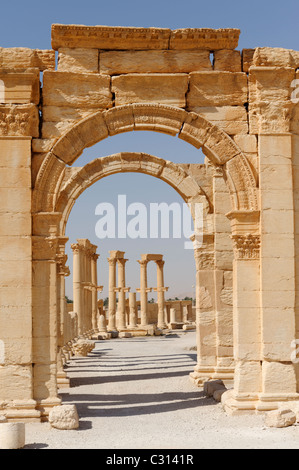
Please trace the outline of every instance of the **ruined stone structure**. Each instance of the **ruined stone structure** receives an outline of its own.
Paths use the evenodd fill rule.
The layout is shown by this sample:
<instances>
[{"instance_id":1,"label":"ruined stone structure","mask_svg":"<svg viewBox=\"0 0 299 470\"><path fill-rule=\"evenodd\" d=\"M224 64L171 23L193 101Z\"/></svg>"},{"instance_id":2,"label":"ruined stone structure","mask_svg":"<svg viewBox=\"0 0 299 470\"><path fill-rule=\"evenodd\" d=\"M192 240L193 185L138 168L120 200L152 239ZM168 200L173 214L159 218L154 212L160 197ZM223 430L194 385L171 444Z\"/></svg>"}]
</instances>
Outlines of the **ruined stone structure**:
<instances>
[{"instance_id":1,"label":"ruined stone structure","mask_svg":"<svg viewBox=\"0 0 299 470\"><path fill-rule=\"evenodd\" d=\"M294 87L298 78L299 53L291 50L261 48L236 51L240 30L125 28L52 25L52 50L0 49L0 303L0 412L10 420L46 419L51 409L60 402L57 390L58 377L57 356L65 308L60 280L66 273L63 268L66 223L75 201L87 187L106 176L127 171L144 173L161 179L174 188L188 204L200 202L204 205L204 226L203 245L195 246L198 362L191 378L200 385L209 378L234 379L234 390L223 395L223 405L227 412L273 410L282 401L299 400L298 366L292 355L299 328L298 303L298 246L299 132L297 99ZM73 166L83 150L114 134L140 130L162 132L184 140L206 154L205 165L179 165L149 155L123 153L97 159L80 168ZM55 51L58 51L58 65L55 69Z\"/></svg>"}]
</instances>

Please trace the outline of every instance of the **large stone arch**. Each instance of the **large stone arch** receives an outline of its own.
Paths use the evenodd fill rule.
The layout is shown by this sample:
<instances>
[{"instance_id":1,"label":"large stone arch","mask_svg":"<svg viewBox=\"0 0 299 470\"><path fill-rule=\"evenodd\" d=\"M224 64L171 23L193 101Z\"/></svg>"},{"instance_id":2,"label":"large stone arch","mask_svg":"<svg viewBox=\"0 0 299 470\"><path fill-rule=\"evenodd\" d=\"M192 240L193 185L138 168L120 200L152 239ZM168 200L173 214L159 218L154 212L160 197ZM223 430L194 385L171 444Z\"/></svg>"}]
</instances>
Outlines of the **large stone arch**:
<instances>
[{"instance_id":1,"label":"large stone arch","mask_svg":"<svg viewBox=\"0 0 299 470\"><path fill-rule=\"evenodd\" d=\"M103 112L97 112L88 117L81 120L63 135L53 146L45 158L37 176L33 196L33 213L54 211L57 192L66 165L72 165L85 149L110 136L129 131L142 130L159 132L179 137L197 148L202 150L213 165L223 167L224 172L231 195L232 205L232 210L256 211L258 207L257 190L255 178L246 157L231 138L222 130L194 112L188 112L176 107L157 104L134 104L117 107Z\"/></svg>"}]
</instances>

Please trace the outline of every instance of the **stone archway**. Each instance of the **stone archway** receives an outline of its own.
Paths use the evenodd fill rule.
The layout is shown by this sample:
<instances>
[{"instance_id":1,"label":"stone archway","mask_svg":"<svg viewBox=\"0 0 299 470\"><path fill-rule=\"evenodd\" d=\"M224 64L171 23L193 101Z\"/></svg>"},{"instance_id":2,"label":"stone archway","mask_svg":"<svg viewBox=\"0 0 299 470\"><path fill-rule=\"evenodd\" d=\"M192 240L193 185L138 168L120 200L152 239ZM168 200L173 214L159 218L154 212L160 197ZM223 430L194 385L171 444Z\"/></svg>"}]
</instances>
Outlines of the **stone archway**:
<instances>
[{"instance_id":1,"label":"stone archway","mask_svg":"<svg viewBox=\"0 0 299 470\"><path fill-rule=\"evenodd\" d=\"M59 139L45 157L37 177L33 194L33 211L34 243L37 248L33 252L34 263L45 263L45 258L36 260L35 251L39 259L42 250L41 244L45 245L48 258L55 262L57 246L61 249L65 242L64 231L67 218L77 197L91 182L113 173L128 171L146 172L162 179L172 186L188 202L205 202L206 209L211 208L203 193L193 179L175 164L148 155L120 154L95 160L81 169L67 169L81 154L84 149L108 137L118 133L136 130L148 130L165 133L178 137L203 150L215 171L215 178L219 177L223 178L230 194L231 213L233 233L238 241L247 237L258 236L258 203L256 182L250 166L246 158L231 138L220 129L195 113L190 113L175 107L156 104L137 104L123 106L102 112L97 112L87 118L83 119ZM197 278L198 364L191 378L199 385L209 378L221 378L232 380L234 373L234 367L231 362L221 359L220 364L215 363L215 355L211 358L210 345L206 345L205 334L201 326L211 313L200 307L202 288L212 290L212 296L216 296L215 265L213 259L214 233L213 228L206 226L203 238L203 246L195 251ZM235 329L243 329L244 325L239 323L239 308L235 313L234 323ZM40 411L46 414L47 399L40 398ZM238 285L235 285L234 299L237 297ZM253 336L259 335L258 331L254 331ZM243 295L241 286L239 295Z\"/></svg>"}]
</instances>

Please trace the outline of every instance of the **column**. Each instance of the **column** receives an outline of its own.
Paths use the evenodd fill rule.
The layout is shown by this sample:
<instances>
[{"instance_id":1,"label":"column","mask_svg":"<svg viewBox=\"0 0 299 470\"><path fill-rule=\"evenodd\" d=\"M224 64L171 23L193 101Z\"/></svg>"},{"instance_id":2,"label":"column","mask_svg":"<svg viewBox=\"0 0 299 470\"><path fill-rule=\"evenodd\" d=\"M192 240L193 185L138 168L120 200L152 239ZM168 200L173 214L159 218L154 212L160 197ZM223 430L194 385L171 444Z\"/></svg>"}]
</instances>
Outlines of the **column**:
<instances>
[{"instance_id":1,"label":"column","mask_svg":"<svg viewBox=\"0 0 299 470\"><path fill-rule=\"evenodd\" d=\"M145 326L148 325L148 292L152 292L150 291L152 290L147 287L147 267L148 261L146 260L139 260L138 262L140 265L140 289L137 289L137 292L140 292L140 296L141 318L141 326Z\"/></svg>"},{"instance_id":2,"label":"column","mask_svg":"<svg viewBox=\"0 0 299 470\"><path fill-rule=\"evenodd\" d=\"M296 160L291 134L279 135L260 135L259 139L261 226L261 285L262 329L262 392L260 399L259 409L263 410L272 409L276 402L299 398L297 393L296 366L291 360L292 344L296 338L295 306L296 282L295 264L296 248L295 240L296 202L299 194L294 192L294 183L296 186L296 167L293 166Z\"/></svg>"},{"instance_id":3,"label":"column","mask_svg":"<svg viewBox=\"0 0 299 470\"><path fill-rule=\"evenodd\" d=\"M132 292L130 292L129 295L129 306L130 310L129 317L129 323L128 328L137 328L137 310L136 293Z\"/></svg>"},{"instance_id":4,"label":"column","mask_svg":"<svg viewBox=\"0 0 299 470\"><path fill-rule=\"evenodd\" d=\"M215 257L215 269L214 273L215 293L216 329L217 343L217 365L216 370L218 375L224 377L233 381L235 368L233 346L233 262L234 258L233 245L231 234L231 224L226 214L230 212L231 208L231 199L227 183L224 178L223 167L219 166L212 166L213 186L214 226L215 237L214 241Z\"/></svg>"},{"instance_id":5,"label":"column","mask_svg":"<svg viewBox=\"0 0 299 470\"><path fill-rule=\"evenodd\" d=\"M205 233L203 236L203 242L201 247L194 250L196 269L196 322L197 344L197 364L194 370L190 375L191 380L197 385L201 385L208 380L214 378L215 371L217 364L216 324L215 295L214 273L215 267L214 234Z\"/></svg>"},{"instance_id":6,"label":"column","mask_svg":"<svg viewBox=\"0 0 299 470\"><path fill-rule=\"evenodd\" d=\"M164 267L165 261L161 260L157 260L159 261L156 261L157 269L157 285L158 309L158 320L157 327L160 329L165 329L168 327L167 326L164 319L165 297L165 293L168 289L164 287Z\"/></svg>"},{"instance_id":7,"label":"column","mask_svg":"<svg viewBox=\"0 0 299 470\"><path fill-rule=\"evenodd\" d=\"M91 268L92 300L92 328L95 333L98 329L98 290L97 267L97 263L99 256L98 254L94 253L91 256Z\"/></svg>"},{"instance_id":8,"label":"column","mask_svg":"<svg viewBox=\"0 0 299 470\"><path fill-rule=\"evenodd\" d=\"M109 310L108 328L109 331L116 331L116 294L115 290L116 286L116 262L117 262L116 258L108 258L109 266L109 303L108 308Z\"/></svg>"},{"instance_id":9,"label":"column","mask_svg":"<svg viewBox=\"0 0 299 470\"><path fill-rule=\"evenodd\" d=\"M58 239L58 253L56 258L57 262L57 323L58 327L57 330L58 334L57 343L58 348L57 367L57 384L59 388L64 387L68 387L70 383L66 373L63 368L63 352L62 350L67 341L67 329L65 289L65 277L70 274L69 268L66 266L67 256L65 253L65 245L69 238L62 237Z\"/></svg>"},{"instance_id":10,"label":"column","mask_svg":"<svg viewBox=\"0 0 299 470\"><path fill-rule=\"evenodd\" d=\"M78 334L79 336L83 335L84 331L83 305L84 303L83 293L81 283L82 285L82 274L83 254L81 245L78 243L70 245L73 251L73 294L74 300L73 310L77 313L78 329Z\"/></svg>"},{"instance_id":11,"label":"column","mask_svg":"<svg viewBox=\"0 0 299 470\"><path fill-rule=\"evenodd\" d=\"M260 245L259 222L259 212L236 211L228 214L232 225L232 236L234 244L233 283L233 313L234 335L234 351L235 365L234 388L225 398L224 407L228 414L238 414L245 411L256 411L259 395L262 390L262 364L261 335L260 282Z\"/></svg>"},{"instance_id":12,"label":"column","mask_svg":"<svg viewBox=\"0 0 299 470\"><path fill-rule=\"evenodd\" d=\"M106 314L105 316L104 303L102 299L100 301L99 299L97 304L98 308L98 313L99 317L98 326L98 332L101 333L107 333Z\"/></svg>"},{"instance_id":13,"label":"column","mask_svg":"<svg viewBox=\"0 0 299 470\"><path fill-rule=\"evenodd\" d=\"M61 404L61 400L58 395L57 376L58 339L59 331L57 319L59 314L57 272L57 257L59 242L59 237L55 236L57 225L60 215L54 214L37 214L34 218L34 232L41 235L33 235L33 293L34 297L33 312L33 343L32 347L33 353L33 377L34 397L37 403L37 408L41 414L41 419L44 420L52 407ZM48 232L49 236L41 236L42 230Z\"/></svg>"},{"instance_id":14,"label":"column","mask_svg":"<svg viewBox=\"0 0 299 470\"><path fill-rule=\"evenodd\" d=\"M118 264L118 293L119 291L118 300L118 321L117 328L118 330L122 330L126 328L126 296L127 288L126 290L125 271L125 265L128 260L123 258L117 260Z\"/></svg>"}]
</instances>

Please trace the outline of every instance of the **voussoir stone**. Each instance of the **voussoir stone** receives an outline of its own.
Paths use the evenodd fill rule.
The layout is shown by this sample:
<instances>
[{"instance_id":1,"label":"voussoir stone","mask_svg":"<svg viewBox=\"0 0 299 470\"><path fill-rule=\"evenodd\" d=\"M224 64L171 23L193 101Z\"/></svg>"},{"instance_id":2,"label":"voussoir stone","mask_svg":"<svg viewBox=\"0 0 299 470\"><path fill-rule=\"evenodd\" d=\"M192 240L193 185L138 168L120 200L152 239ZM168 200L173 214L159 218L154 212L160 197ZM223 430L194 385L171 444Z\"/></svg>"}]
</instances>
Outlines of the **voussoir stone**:
<instances>
[{"instance_id":1,"label":"voussoir stone","mask_svg":"<svg viewBox=\"0 0 299 470\"><path fill-rule=\"evenodd\" d=\"M79 425L79 418L76 407L75 405L62 405L53 408L49 414L49 421L52 427L63 430L71 430L78 429Z\"/></svg>"}]
</instances>

